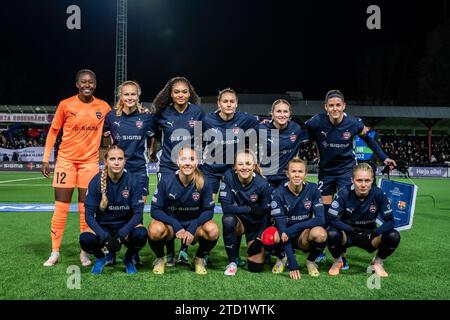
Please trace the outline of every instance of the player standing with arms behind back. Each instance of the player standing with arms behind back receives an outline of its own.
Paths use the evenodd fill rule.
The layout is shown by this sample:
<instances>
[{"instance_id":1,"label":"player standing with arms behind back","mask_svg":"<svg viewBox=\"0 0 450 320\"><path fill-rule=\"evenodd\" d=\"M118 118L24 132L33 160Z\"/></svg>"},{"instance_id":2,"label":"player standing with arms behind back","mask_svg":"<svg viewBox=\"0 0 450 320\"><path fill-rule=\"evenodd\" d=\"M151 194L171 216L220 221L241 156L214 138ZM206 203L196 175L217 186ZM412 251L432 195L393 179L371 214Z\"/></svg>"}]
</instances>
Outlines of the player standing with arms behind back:
<instances>
[{"instance_id":1,"label":"player standing with arms behind back","mask_svg":"<svg viewBox=\"0 0 450 320\"><path fill-rule=\"evenodd\" d=\"M84 199L89 182L99 172L99 149L105 116L111 109L107 103L93 96L96 86L96 76L94 72L88 69L81 69L76 76L76 86L79 90L78 94L60 102L47 136L43 160L42 172L45 177L50 178L50 170L49 159L59 131L63 129L62 141L59 147L53 178L53 185L55 192L55 208L51 223L52 252L49 258L43 266L53 266L59 261L59 252L72 196L75 187L78 187L78 207L80 214L80 233L86 230L87 226L85 219ZM85 252L81 250L80 259L83 266L89 266L91 262Z\"/></svg>"}]
</instances>

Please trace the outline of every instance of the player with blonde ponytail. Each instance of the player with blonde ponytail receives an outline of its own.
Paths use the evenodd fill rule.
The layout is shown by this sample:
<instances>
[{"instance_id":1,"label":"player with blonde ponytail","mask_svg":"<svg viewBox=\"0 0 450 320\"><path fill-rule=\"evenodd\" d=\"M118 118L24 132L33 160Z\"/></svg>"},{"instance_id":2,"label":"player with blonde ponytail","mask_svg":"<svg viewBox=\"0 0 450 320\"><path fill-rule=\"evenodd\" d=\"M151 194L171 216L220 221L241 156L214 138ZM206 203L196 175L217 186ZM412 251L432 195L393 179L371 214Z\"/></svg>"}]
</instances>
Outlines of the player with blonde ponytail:
<instances>
[{"instance_id":1,"label":"player with blonde ponytail","mask_svg":"<svg viewBox=\"0 0 450 320\"><path fill-rule=\"evenodd\" d=\"M197 168L198 162L195 150L189 147L182 147L178 153L177 162L179 170L170 175L163 175L152 198L151 215L153 219L148 228L149 243L156 256L153 270L154 274L164 274L167 259L164 254L164 245L175 237L182 240L182 244L189 245L199 242L199 246L193 261L196 273L202 275L207 274L205 258L216 244L219 236L219 230L217 224L212 221L214 210L214 202L212 196L212 191L208 182Z\"/></svg>"},{"instance_id":2,"label":"player with blonde ponytail","mask_svg":"<svg viewBox=\"0 0 450 320\"><path fill-rule=\"evenodd\" d=\"M103 170L94 177L89 184L85 203L86 219L89 229L80 235L80 244L83 250L94 255L97 259L92 269L92 274L101 274L106 263L106 257L103 248L114 253L120 251L122 242L128 248L124 256L123 261L127 274L137 273L132 257L138 253L145 245L147 241L147 230L142 224L142 219L144 207L144 201L142 197L142 189L134 174L124 170L126 161L124 151L116 145L112 145L107 151L104 161L105 165Z\"/></svg>"}]
</instances>

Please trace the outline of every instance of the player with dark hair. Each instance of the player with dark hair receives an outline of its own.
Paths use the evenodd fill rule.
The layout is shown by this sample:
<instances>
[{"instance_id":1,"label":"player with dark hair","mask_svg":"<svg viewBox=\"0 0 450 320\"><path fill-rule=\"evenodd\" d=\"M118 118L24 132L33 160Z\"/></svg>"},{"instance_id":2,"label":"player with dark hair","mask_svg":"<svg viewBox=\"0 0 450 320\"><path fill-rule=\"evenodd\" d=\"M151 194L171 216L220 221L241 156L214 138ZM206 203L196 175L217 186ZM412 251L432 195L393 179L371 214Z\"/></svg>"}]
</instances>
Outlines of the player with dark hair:
<instances>
[{"instance_id":1,"label":"player with dark hair","mask_svg":"<svg viewBox=\"0 0 450 320\"><path fill-rule=\"evenodd\" d=\"M194 149L186 147L179 150L177 162L180 170L170 175L163 175L152 198L151 209L151 215L153 219L148 228L149 244L156 256L153 270L154 274L163 274L165 270L164 244L175 237L181 240L183 244L188 245L199 242L199 246L193 261L196 273L202 275L207 274L205 258L218 242L219 230L217 224L212 221L214 210L214 202L212 198L212 192L208 182L197 167L198 160Z\"/></svg>"},{"instance_id":2,"label":"player with dark hair","mask_svg":"<svg viewBox=\"0 0 450 320\"><path fill-rule=\"evenodd\" d=\"M264 252L261 240L261 234L268 225L269 217L269 207L271 192L271 188L269 182L261 176L261 172L257 162L255 154L249 150L243 150L237 152L234 168L225 172L221 185L219 195L219 200L222 206L223 215L222 219L224 243L228 258L229 263L226 268L224 274L228 276L234 276L237 271L237 260L239 249L238 236L245 234L248 247L248 255L247 262L248 270L252 272L262 272L264 265Z\"/></svg>"},{"instance_id":3,"label":"player with dark hair","mask_svg":"<svg viewBox=\"0 0 450 320\"><path fill-rule=\"evenodd\" d=\"M78 207L80 214L80 233L86 230L84 201L89 182L99 172L99 149L105 117L111 108L107 103L93 96L97 83L95 73L88 69L81 69L76 76L76 86L78 90L78 94L60 102L47 136L42 163L42 173L45 177L50 178L50 168L49 161L51 152L59 132L63 129L62 141L58 150L58 155L55 166L53 180L53 185L55 192L55 207L51 222L52 253L46 262L44 262L44 266L53 266L58 262L60 248L74 187L78 187ZM81 250L80 259L82 266L87 266L91 264L88 255Z\"/></svg>"},{"instance_id":4,"label":"player with dark hair","mask_svg":"<svg viewBox=\"0 0 450 320\"><path fill-rule=\"evenodd\" d=\"M150 137L154 135L154 123L152 114L145 113L142 104L140 103L141 89L140 85L134 81L124 81L118 88L118 100L116 104L115 109L108 114L105 121L105 135L109 135L113 144L117 145L124 150L126 159L125 168L129 173L133 173L138 180L142 188L144 203L148 194L149 182L147 166L148 162L147 152L147 148ZM107 260L106 265L115 264L115 255L111 252ZM134 258L135 262L140 263L140 258L137 254Z\"/></svg>"},{"instance_id":5,"label":"player with dark hair","mask_svg":"<svg viewBox=\"0 0 450 320\"><path fill-rule=\"evenodd\" d=\"M157 171L158 181L162 181L162 176L167 175L171 177L178 168L176 160L179 151L182 146L187 146L201 150L202 145L201 136L199 141L194 140L194 128L204 119L204 112L198 105L201 100L189 80L184 77L174 77L169 80L153 101L151 113L155 115L155 129L161 129L162 133L161 144L161 149L157 154L158 161L157 166ZM175 266L175 256L174 241L169 241L166 243L167 249L167 255L166 260L167 266ZM186 246L182 245L179 258L180 262L188 263L187 250Z\"/></svg>"},{"instance_id":6,"label":"player with dark hair","mask_svg":"<svg viewBox=\"0 0 450 320\"><path fill-rule=\"evenodd\" d=\"M271 110L271 121L258 124L259 140L259 156L260 162L263 158L266 162L260 164L262 170L264 175L274 188L287 181L286 171L288 162L296 156L298 156L301 144L307 142L309 139L307 131L301 129L299 125L291 120L291 105L286 99L279 99L273 102ZM275 132L278 136L278 152L272 152L275 137L271 134ZM270 158L276 158L278 161L278 165L266 161ZM269 173L265 172L265 169L269 170L273 166ZM264 142L266 145L263 147Z\"/></svg>"},{"instance_id":7,"label":"player with dark hair","mask_svg":"<svg viewBox=\"0 0 450 320\"><path fill-rule=\"evenodd\" d=\"M204 151L203 162L201 169L211 186L213 194L213 199L216 199L216 195L218 191L220 182L225 172L232 168L237 150L246 148L245 135L246 131L256 127L259 121L257 116L237 111L238 103L238 97L236 92L229 87L219 91L217 99L217 110L206 115L203 123L205 146ZM238 253L237 262L241 267L245 264L240 258ZM242 238L238 237L238 248Z\"/></svg>"},{"instance_id":8,"label":"player with dark hair","mask_svg":"<svg viewBox=\"0 0 450 320\"><path fill-rule=\"evenodd\" d=\"M147 230L142 224L144 201L142 197L142 186L133 174L124 170L126 160L124 151L116 145L112 145L105 155L105 168L92 179L89 185L85 202L86 214L86 219L89 229L80 235L80 245L87 253L94 254L97 259L92 269L93 274L101 274L106 261L105 253L101 250L104 246L111 252L119 251L122 243L128 248L124 256L123 262L127 273L132 274L138 273L131 257L144 247L147 241Z\"/></svg>"},{"instance_id":9,"label":"player with dark hair","mask_svg":"<svg viewBox=\"0 0 450 320\"><path fill-rule=\"evenodd\" d=\"M321 252L326 248L327 240L327 233L324 227L325 221L322 200L316 183L306 182L307 170L305 161L296 157L289 161L287 168L287 175L290 181L281 185L272 193L271 214L274 220L279 233L275 238L283 244L286 255L283 259L278 259L273 268L273 273L283 273L287 261L291 279L297 280L301 278L298 264L295 257L294 249L299 249L305 252L309 252L306 262L309 276L315 277L319 276L318 268L314 261Z\"/></svg>"},{"instance_id":10,"label":"player with dark hair","mask_svg":"<svg viewBox=\"0 0 450 320\"><path fill-rule=\"evenodd\" d=\"M340 189L351 184L352 168L357 163L356 156L353 149L353 138L358 134L364 141L387 166L394 168L397 164L386 155L376 141L367 134L369 130L359 118L348 115L344 112L346 107L344 96L339 90L331 90L326 95L324 105L327 114L317 114L305 122L311 140L315 140L318 148L320 157L319 164L318 183L322 198L325 210L327 212L332 201L333 195Z\"/></svg>"},{"instance_id":11,"label":"player with dark hair","mask_svg":"<svg viewBox=\"0 0 450 320\"><path fill-rule=\"evenodd\" d=\"M379 277L387 277L388 275L383 266L383 261L395 251L400 242L400 235L398 231L394 229L394 219L392 210L388 199L381 189L373 185L373 172L371 166L366 163L360 163L353 168L352 179L353 185L345 187L338 192L328 212L328 218L330 226L328 229L328 247L335 261L329 271L329 275L338 275L342 265L342 253L344 249L352 246L356 246L362 248L371 253L378 249L377 253L369 266ZM384 222L378 227L375 224L379 214Z\"/></svg>"}]
</instances>

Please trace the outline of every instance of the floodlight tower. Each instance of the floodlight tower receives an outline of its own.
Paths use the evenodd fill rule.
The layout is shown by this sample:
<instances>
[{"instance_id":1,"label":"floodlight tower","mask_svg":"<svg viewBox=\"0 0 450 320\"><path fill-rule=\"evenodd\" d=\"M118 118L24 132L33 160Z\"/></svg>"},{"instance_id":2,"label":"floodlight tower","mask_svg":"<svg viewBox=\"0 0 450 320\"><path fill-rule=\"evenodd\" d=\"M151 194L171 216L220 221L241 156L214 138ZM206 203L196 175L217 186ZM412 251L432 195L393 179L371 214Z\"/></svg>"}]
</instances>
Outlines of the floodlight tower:
<instances>
[{"instance_id":1,"label":"floodlight tower","mask_svg":"<svg viewBox=\"0 0 450 320\"><path fill-rule=\"evenodd\" d=\"M117 89L119 85L127 79L127 0L117 0L117 7L116 30L116 45L115 68L115 91L114 104L117 99Z\"/></svg>"}]
</instances>

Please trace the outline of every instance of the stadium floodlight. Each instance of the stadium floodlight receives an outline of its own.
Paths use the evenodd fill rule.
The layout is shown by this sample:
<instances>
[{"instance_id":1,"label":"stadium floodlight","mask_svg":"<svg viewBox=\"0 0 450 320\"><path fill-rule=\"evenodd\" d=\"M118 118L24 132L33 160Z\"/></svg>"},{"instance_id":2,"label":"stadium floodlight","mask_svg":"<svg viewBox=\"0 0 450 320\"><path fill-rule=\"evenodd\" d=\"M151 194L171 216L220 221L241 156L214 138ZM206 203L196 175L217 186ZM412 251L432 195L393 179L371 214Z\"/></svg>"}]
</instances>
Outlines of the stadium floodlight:
<instances>
[{"instance_id":1,"label":"stadium floodlight","mask_svg":"<svg viewBox=\"0 0 450 320\"><path fill-rule=\"evenodd\" d=\"M127 75L127 0L117 0L116 31L116 45L115 68L115 89L114 104L116 103L117 97L117 89L120 84L126 81Z\"/></svg>"}]
</instances>

